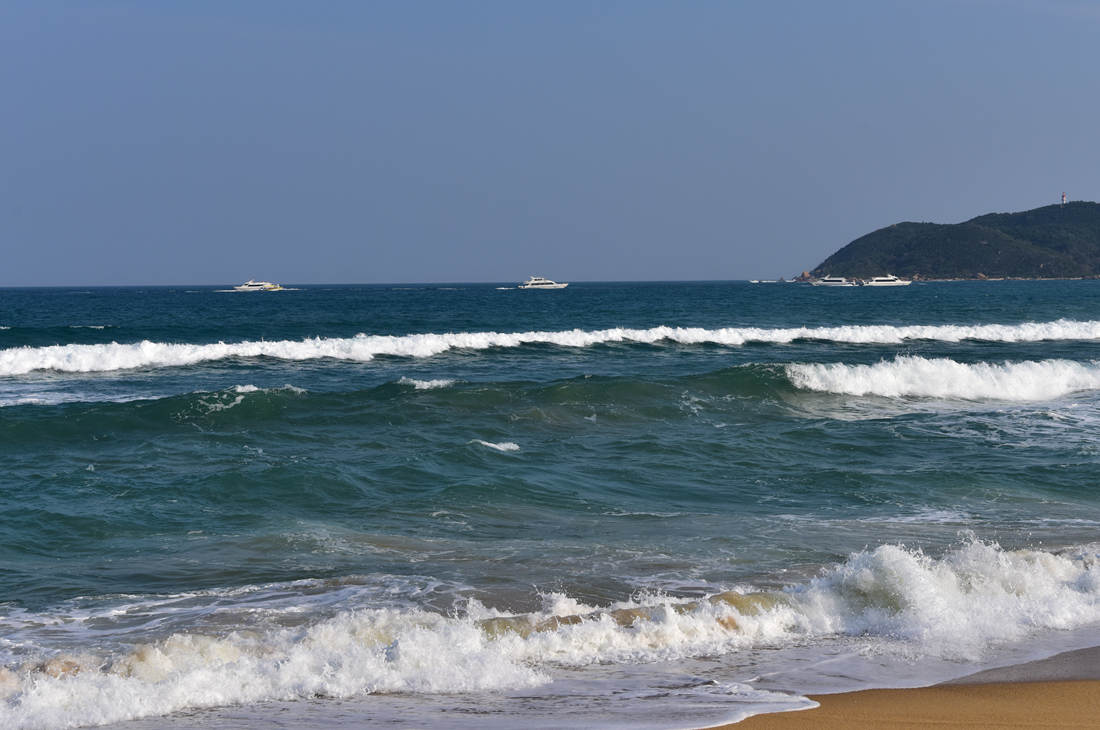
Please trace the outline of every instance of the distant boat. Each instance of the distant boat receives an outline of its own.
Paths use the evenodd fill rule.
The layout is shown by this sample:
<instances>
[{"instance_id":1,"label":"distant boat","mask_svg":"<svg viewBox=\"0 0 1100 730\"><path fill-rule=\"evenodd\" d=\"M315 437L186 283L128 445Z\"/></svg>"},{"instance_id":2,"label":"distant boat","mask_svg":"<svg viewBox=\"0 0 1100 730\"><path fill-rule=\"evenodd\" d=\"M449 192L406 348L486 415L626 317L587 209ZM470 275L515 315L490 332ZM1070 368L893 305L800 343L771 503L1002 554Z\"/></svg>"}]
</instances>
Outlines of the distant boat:
<instances>
[{"instance_id":1,"label":"distant boat","mask_svg":"<svg viewBox=\"0 0 1100 730\"><path fill-rule=\"evenodd\" d=\"M888 274L885 276L874 277L870 280L865 282L864 285L869 286L905 286L911 284L912 282L908 280L904 280L892 275Z\"/></svg>"},{"instance_id":2,"label":"distant boat","mask_svg":"<svg viewBox=\"0 0 1100 730\"><path fill-rule=\"evenodd\" d=\"M857 286L855 282L844 277L834 276L829 276L810 282L815 286Z\"/></svg>"},{"instance_id":3,"label":"distant boat","mask_svg":"<svg viewBox=\"0 0 1100 730\"><path fill-rule=\"evenodd\" d=\"M568 283L557 283L551 280L542 277L532 276L527 281L520 284L518 288L523 289L562 289L568 286Z\"/></svg>"},{"instance_id":4,"label":"distant boat","mask_svg":"<svg viewBox=\"0 0 1100 730\"><path fill-rule=\"evenodd\" d=\"M278 291L284 289L279 285L264 281L258 282L254 280L250 280L244 284L234 287L234 290L239 291Z\"/></svg>"}]
</instances>

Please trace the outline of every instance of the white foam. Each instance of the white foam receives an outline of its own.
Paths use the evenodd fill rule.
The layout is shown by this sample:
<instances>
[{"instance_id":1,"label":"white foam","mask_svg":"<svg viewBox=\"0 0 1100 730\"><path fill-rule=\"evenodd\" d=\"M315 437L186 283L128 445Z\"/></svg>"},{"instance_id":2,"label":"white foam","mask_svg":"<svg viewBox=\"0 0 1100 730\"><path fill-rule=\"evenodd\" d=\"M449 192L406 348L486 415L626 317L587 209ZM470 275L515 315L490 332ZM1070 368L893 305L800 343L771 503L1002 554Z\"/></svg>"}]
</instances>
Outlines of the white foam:
<instances>
[{"instance_id":1,"label":"white foam","mask_svg":"<svg viewBox=\"0 0 1100 730\"><path fill-rule=\"evenodd\" d=\"M994 544L972 541L937 561L918 551L890 545L852 555L849 560L807 585L791 591L792 606L806 619L805 629L814 633L840 633L851 636L868 635L882 639L888 648L911 657L931 656L962 661L980 659L993 644L1024 639L1028 633L1038 629L1070 629L1100 621L1100 572L1095 545L1059 553L1034 550L1004 551Z\"/></svg>"},{"instance_id":2,"label":"white foam","mask_svg":"<svg viewBox=\"0 0 1100 730\"><path fill-rule=\"evenodd\" d=\"M587 668L683 661L744 651L772 652L785 647L826 646L830 653L873 645L876 658L893 657L907 664L928 657L960 662L980 660L995 644L1020 640L1040 629L1072 629L1100 621L1100 573L1096 545L1066 551L1008 550L973 540L937 559L893 544L857 553L810 582L777 592L747 595L744 588L692 602L653 593L600 609L563 594L546 594L541 611L517 617L471 601L463 614L446 616L411 606L342 610L308 625L279 628L274 604L266 606L269 620L248 622L249 630L234 631L226 624L216 633L178 631L154 643L35 655L27 631L68 634L84 621L102 638L104 615L23 616L19 655L7 651L9 667L0 669L0 727L14 730L100 724L203 707L315 697L349 697L377 694L479 693L532 688L552 682L562 667L576 668L569 681L583 683ZM262 611L254 590L242 593L240 612ZM301 615L293 597L318 600L296 591L283 604L287 617ZM213 603L220 615L231 610L232 593L222 592ZM127 625L130 610L120 606L119 622ZM739 708L733 698L728 713Z\"/></svg>"},{"instance_id":3,"label":"white foam","mask_svg":"<svg viewBox=\"0 0 1100 730\"><path fill-rule=\"evenodd\" d=\"M308 391L289 384L276 388L262 388L249 384L237 385L229 389L203 395L199 399L199 406L208 414L228 410L244 402L247 395L260 392L267 393L287 392L297 394L302 394Z\"/></svg>"},{"instance_id":4,"label":"white foam","mask_svg":"<svg viewBox=\"0 0 1100 730\"><path fill-rule=\"evenodd\" d=\"M403 377L397 382L400 384L413 386L418 390L424 390L450 387L455 384L456 379L436 379L428 381L417 380L411 378Z\"/></svg>"},{"instance_id":5,"label":"white foam","mask_svg":"<svg viewBox=\"0 0 1100 730\"><path fill-rule=\"evenodd\" d=\"M8 702L0 702L0 726L13 730L21 728L53 728L101 724L170 713L184 709L316 696L342 697L389 692L421 693L474 692L536 686L549 680L545 674L516 663L470 621L455 621L430 613L381 610L345 613L301 631L281 630L258 637L239 634L224 636L177 634L154 644L142 645L127 653L107 658L76 654L24 665L0 679L0 687L9 686Z\"/></svg>"},{"instance_id":6,"label":"white foam","mask_svg":"<svg viewBox=\"0 0 1100 730\"><path fill-rule=\"evenodd\" d=\"M785 343L800 339L813 339L847 343L892 344L921 339L955 342L963 340L1010 342L1060 340L1100 340L1100 321L1061 321L1015 325L861 326L774 329L746 328L717 329L660 327L645 329L616 328L592 331L577 330L552 332L415 334L402 336L359 335L352 338L317 338L293 341L186 344L148 342L11 348L0 351L0 376L21 374L37 370L54 370L68 372L96 372L129 369L184 366L221 359L267 357L298 361L327 358L364 362L379 356L424 358L456 349L512 348L530 344L549 344L566 347L584 347L615 342L741 345L750 342Z\"/></svg>"},{"instance_id":7,"label":"white foam","mask_svg":"<svg viewBox=\"0 0 1100 730\"><path fill-rule=\"evenodd\" d=\"M210 414L228 410L238 405L243 402L245 398L245 394L238 391L228 391L202 397L199 401L201 407L206 414ZM230 400L226 397L229 392L236 392L236 396Z\"/></svg>"},{"instance_id":8,"label":"white foam","mask_svg":"<svg viewBox=\"0 0 1100 730\"><path fill-rule=\"evenodd\" d=\"M1053 399L1076 392L1100 389L1100 365L1062 360L966 364L943 358L930 359L912 356L900 356L892 360L869 365L827 364L791 364L786 366L786 371L793 384L803 389L860 396L873 395L895 398L904 397L921 397L951 399L1011 401L1036 401Z\"/></svg>"},{"instance_id":9,"label":"white foam","mask_svg":"<svg viewBox=\"0 0 1100 730\"><path fill-rule=\"evenodd\" d=\"M472 444L476 443L496 450L508 452L511 451L519 451L520 447L516 444L512 442L493 443L480 440L475 440L468 442Z\"/></svg>"}]
</instances>

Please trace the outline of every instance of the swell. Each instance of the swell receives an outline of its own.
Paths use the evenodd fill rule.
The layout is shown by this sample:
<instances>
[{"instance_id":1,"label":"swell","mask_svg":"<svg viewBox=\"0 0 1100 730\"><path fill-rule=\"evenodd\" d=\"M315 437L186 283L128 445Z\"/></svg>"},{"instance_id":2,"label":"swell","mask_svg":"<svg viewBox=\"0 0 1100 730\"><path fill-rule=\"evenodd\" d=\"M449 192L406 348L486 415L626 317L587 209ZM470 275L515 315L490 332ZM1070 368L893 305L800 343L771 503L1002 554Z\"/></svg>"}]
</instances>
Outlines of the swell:
<instances>
[{"instance_id":1,"label":"swell","mask_svg":"<svg viewBox=\"0 0 1100 730\"><path fill-rule=\"evenodd\" d=\"M685 397L723 399L737 409L750 408L754 402L778 397L795 392L784 366L754 363L683 377L583 376L547 382L513 381L472 381L455 378L420 378L404 376L372 387L345 391L310 391L291 384L264 388L246 384L215 391L187 393L149 398L118 385L118 393L75 393L71 401L14 403L0 409L0 432L9 443L70 443L103 432L152 435L192 428L218 430L254 427L267 429L278 426L309 427L328 425L364 426L396 423L431 427L452 419L455 411L473 416L521 413L535 419L589 417L597 407L608 417L637 421L675 418L684 411Z\"/></svg>"},{"instance_id":2,"label":"swell","mask_svg":"<svg viewBox=\"0 0 1100 730\"><path fill-rule=\"evenodd\" d=\"M288 361L331 359L365 363L378 357L427 358L455 350L482 350L540 345L579 348L618 343L740 346L751 343L785 344L804 339L853 344L895 344L923 340L946 342L976 341L999 342L1083 341L1100 339L1100 321L1060 321L1011 325L949 325L806 327L769 329L761 328L730 328L658 327L647 329L616 328L600 330L539 331L518 333L478 332L384 336L362 334L349 338L309 338L302 340L224 342L197 344L142 341L137 343L79 344L10 348L0 351L0 376L16 376L40 370L76 373L179 367L229 359L273 358Z\"/></svg>"},{"instance_id":3,"label":"swell","mask_svg":"<svg viewBox=\"0 0 1100 730\"><path fill-rule=\"evenodd\" d=\"M1041 402L1100 389L1100 363L1057 360L964 363L954 359L900 355L871 364L797 362L782 364L749 363L705 373L668 378L635 376L583 376L546 383L518 381L479 382L448 378L418 378L405 376L373 387L345 392L310 392L289 384L271 389L242 384L223 390L144 399L137 393L74 395L75 402L10 405L0 409L0 430L10 442L79 438L103 428L151 433L174 429L185 423L213 429L253 425L266 427L287 418L305 426L328 422L358 425L422 419L425 426L436 425L448 409L484 414L523 411L534 417L579 412L599 407L606 418L634 421L676 418L691 398L703 398L727 411L746 412L780 403L798 407L798 398L819 393L904 400L924 399L1002 402Z\"/></svg>"}]
</instances>

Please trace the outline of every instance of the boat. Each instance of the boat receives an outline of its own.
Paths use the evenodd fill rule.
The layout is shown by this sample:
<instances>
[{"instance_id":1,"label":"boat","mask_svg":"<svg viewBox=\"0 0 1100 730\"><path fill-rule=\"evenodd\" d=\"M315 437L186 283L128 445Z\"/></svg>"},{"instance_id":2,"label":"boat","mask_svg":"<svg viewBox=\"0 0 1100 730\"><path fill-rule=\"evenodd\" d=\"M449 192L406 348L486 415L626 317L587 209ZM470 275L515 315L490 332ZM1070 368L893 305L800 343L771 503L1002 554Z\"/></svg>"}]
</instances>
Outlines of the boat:
<instances>
[{"instance_id":1,"label":"boat","mask_svg":"<svg viewBox=\"0 0 1100 730\"><path fill-rule=\"evenodd\" d=\"M526 281L520 284L518 288L523 289L562 289L568 286L568 283L557 283L551 280L542 277L532 276Z\"/></svg>"},{"instance_id":2,"label":"boat","mask_svg":"<svg viewBox=\"0 0 1100 730\"><path fill-rule=\"evenodd\" d=\"M877 276L864 283L867 286L905 286L913 283L909 280L904 280L892 275L888 274L885 276Z\"/></svg>"},{"instance_id":3,"label":"boat","mask_svg":"<svg viewBox=\"0 0 1100 730\"><path fill-rule=\"evenodd\" d=\"M857 284L854 280L850 280L844 277L834 276L827 276L811 282L815 286L857 286Z\"/></svg>"},{"instance_id":4,"label":"boat","mask_svg":"<svg viewBox=\"0 0 1100 730\"><path fill-rule=\"evenodd\" d=\"M235 291L278 291L284 289L279 285L264 281L258 282L254 280L250 280L242 285L233 287Z\"/></svg>"}]
</instances>

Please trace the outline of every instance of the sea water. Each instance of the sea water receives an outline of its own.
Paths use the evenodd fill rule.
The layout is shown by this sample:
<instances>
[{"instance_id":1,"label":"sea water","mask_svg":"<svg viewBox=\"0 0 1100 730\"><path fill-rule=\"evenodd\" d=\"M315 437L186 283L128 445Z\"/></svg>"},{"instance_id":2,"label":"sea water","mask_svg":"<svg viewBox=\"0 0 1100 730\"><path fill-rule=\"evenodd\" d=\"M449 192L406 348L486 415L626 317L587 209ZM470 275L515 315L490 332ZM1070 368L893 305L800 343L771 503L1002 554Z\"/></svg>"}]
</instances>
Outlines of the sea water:
<instances>
[{"instance_id":1,"label":"sea water","mask_svg":"<svg viewBox=\"0 0 1100 730\"><path fill-rule=\"evenodd\" d=\"M1100 641L1100 281L916 283L906 288L822 288L789 283L576 283L555 292L519 290L514 284L305 287L244 294L223 287L0 289L0 728L320 726L690 728L811 705L805 693L927 684Z\"/></svg>"}]
</instances>

